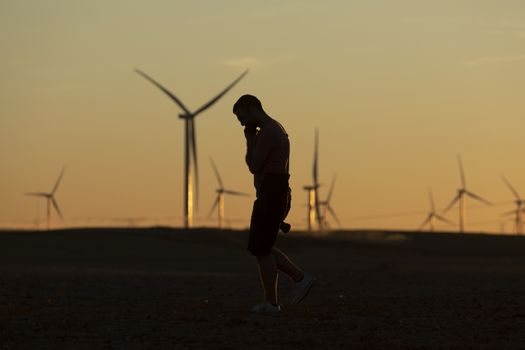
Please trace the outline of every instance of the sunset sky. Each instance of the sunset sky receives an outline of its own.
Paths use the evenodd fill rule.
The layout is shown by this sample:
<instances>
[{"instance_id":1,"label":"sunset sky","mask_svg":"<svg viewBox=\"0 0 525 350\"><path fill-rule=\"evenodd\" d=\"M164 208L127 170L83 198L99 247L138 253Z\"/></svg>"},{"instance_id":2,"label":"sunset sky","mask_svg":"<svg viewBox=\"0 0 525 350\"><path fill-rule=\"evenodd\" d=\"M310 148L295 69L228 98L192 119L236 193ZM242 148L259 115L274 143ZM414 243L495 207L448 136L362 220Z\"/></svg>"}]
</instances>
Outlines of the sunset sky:
<instances>
[{"instance_id":1,"label":"sunset sky","mask_svg":"<svg viewBox=\"0 0 525 350\"><path fill-rule=\"evenodd\" d=\"M231 111L234 101L245 92L259 96L267 112L282 123L290 135L293 206L289 219L293 226L306 227L306 193L301 187L312 182L314 129L319 127L321 197L325 197L333 174L338 176L332 203L345 228L417 229L429 209L427 187L432 186L437 208L441 211L453 198L460 183L456 157L462 155L469 190L497 204L490 208L467 199L467 231L513 232L513 222L500 214L514 209L513 196L500 177L504 174L525 199L525 2L521 0L471 0L250 1L26 0L0 0L0 227L31 225L33 220L45 220L45 200L24 196L25 192L50 191L64 165L67 169L56 196L64 215L65 223L54 222L54 226L84 225L105 218L147 218L143 223L182 226L183 124L178 106L132 70L139 67L177 95L191 109L199 108L249 67L250 73L219 102L196 119L201 186L200 208L194 225L213 225L215 221L205 219L213 202L217 185L208 157L213 157L227 188L252 193L250 198L226 197L226 217L234 227L248 227L253 197L252 179L244 162L245 144L242 129ZM457 206L445 215L457 223ZM445 224L438 229L456 230Z\"/></svg>"}]
</instances>

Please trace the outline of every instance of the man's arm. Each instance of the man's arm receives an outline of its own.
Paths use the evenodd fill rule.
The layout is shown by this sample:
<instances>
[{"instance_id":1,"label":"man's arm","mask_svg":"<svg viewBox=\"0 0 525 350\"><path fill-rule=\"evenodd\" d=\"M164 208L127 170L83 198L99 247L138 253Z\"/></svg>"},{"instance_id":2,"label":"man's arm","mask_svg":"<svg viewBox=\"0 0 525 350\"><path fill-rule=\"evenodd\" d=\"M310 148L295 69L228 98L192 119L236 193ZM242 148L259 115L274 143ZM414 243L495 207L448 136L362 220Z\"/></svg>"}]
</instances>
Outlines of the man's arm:
<instances>
[{"instance_id":1,"label":"man's arm","mask_svg":"<svg viewBox=\"0 0 525 350\"><path fill-rule=\"evenodd\" d=\"M263 168L268 156L274 145L273 137L271 134L271 130L265 130L264 132L260 131L257 135L257 144L255 144L255 136L250 146L250 141L248 141L248 147L247 156L246 160L250 171L253 175L261 172Z\"/></svg>"},{"instance_id":2,"label":"man's arm","mask_svg":"<svg viewBox=\"0 0 525 350\"><path fill-rule=\"evenodd\" d=\"M245 127L244 132L245 138L246 136L247 146L247 150L245 158L245 160L248 166L249 170L253 173L251 164L253 163L253 156L255 145L255 140L257 133L257 129L255 128L251 128Z\"/></svg>"}]
</instances>

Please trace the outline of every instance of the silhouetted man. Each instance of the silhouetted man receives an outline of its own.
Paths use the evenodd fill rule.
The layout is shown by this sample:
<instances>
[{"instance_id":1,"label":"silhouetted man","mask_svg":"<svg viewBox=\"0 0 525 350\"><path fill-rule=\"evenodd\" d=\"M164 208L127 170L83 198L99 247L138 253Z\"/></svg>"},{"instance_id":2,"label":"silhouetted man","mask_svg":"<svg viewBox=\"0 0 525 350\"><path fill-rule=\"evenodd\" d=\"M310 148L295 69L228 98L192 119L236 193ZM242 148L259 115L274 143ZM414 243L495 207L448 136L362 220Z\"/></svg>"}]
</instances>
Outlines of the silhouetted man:
<instances>
[{"instance_id":1,"label":"silhouetted man","mask_svg":"<svg viewBox=\"0 0 525 350\"><path fill-rule=\"evenodd\" d=\"M253 307L251 311L268 313L279 312L282 307L278 304L277 293L278 269L288 275L296 283L291 304L297 304L306 297L314 283L314 278L300 269L281 251L274 247L278 232L290 207L289 168L289 154L290 146L288 136L282 125L265 113L260 102L254 95L242 95L233 106L233 111L244 128L244 132L247 142L246 162L250 171L254 176L254 183L257 197L254 203L251 218L248 249L257 259L265 298L264 302Z\"/></svg>"}]
</instances>

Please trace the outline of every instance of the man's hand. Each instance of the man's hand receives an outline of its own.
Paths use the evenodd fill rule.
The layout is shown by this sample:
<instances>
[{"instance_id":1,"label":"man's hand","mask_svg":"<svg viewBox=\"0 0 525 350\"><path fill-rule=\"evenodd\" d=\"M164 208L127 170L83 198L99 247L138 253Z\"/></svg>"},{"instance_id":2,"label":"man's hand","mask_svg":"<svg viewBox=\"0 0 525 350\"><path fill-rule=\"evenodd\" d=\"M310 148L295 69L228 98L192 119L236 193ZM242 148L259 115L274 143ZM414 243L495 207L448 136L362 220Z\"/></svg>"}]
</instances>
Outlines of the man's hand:
<instances>
[{"instance_id":1,"label":"man's hand","mask_svg":"<svg viewBox=\"0 0 525 350\"><path fill-rule=\"evenodd\" d=\"M257 133L257 129L256 127L246 126L244 129L244 133L246 136L250 135L255 134Z\"/></svg>"},{"instance_id":2,"label":"man's hand","mask_svg":"<svg viewBox=\"0 0 525 350\"><path fill-rule=\"evenodd\" d=\"M244 134L246 139L248 143L248 147L250 148L255 140L256 135L257 133L257 129L256 127L252 127L246 126L244 129Z\"/></svg>"}]
</instances>

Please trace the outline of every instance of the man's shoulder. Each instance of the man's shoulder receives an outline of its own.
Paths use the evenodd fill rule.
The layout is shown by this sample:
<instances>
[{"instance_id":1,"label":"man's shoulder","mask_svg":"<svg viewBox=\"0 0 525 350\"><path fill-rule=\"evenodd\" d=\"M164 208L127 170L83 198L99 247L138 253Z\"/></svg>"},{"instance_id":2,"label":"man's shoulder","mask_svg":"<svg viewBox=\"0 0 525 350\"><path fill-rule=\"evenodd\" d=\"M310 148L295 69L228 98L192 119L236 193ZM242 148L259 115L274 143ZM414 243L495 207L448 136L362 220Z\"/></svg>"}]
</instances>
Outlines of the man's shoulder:
<instances>
[{"instance_id":1,"label":"man's shoulder","mask_svg":"<svg viewBox=\"0 0 525 350\"><path fill-rule=\"evenodd\" d=\"M267 132L277 136L282 135L288 136L288 135L281 123L274 119L272 119L271 123L269 123L265 129L267 129Z\"/></svg>"}]
</instances>

